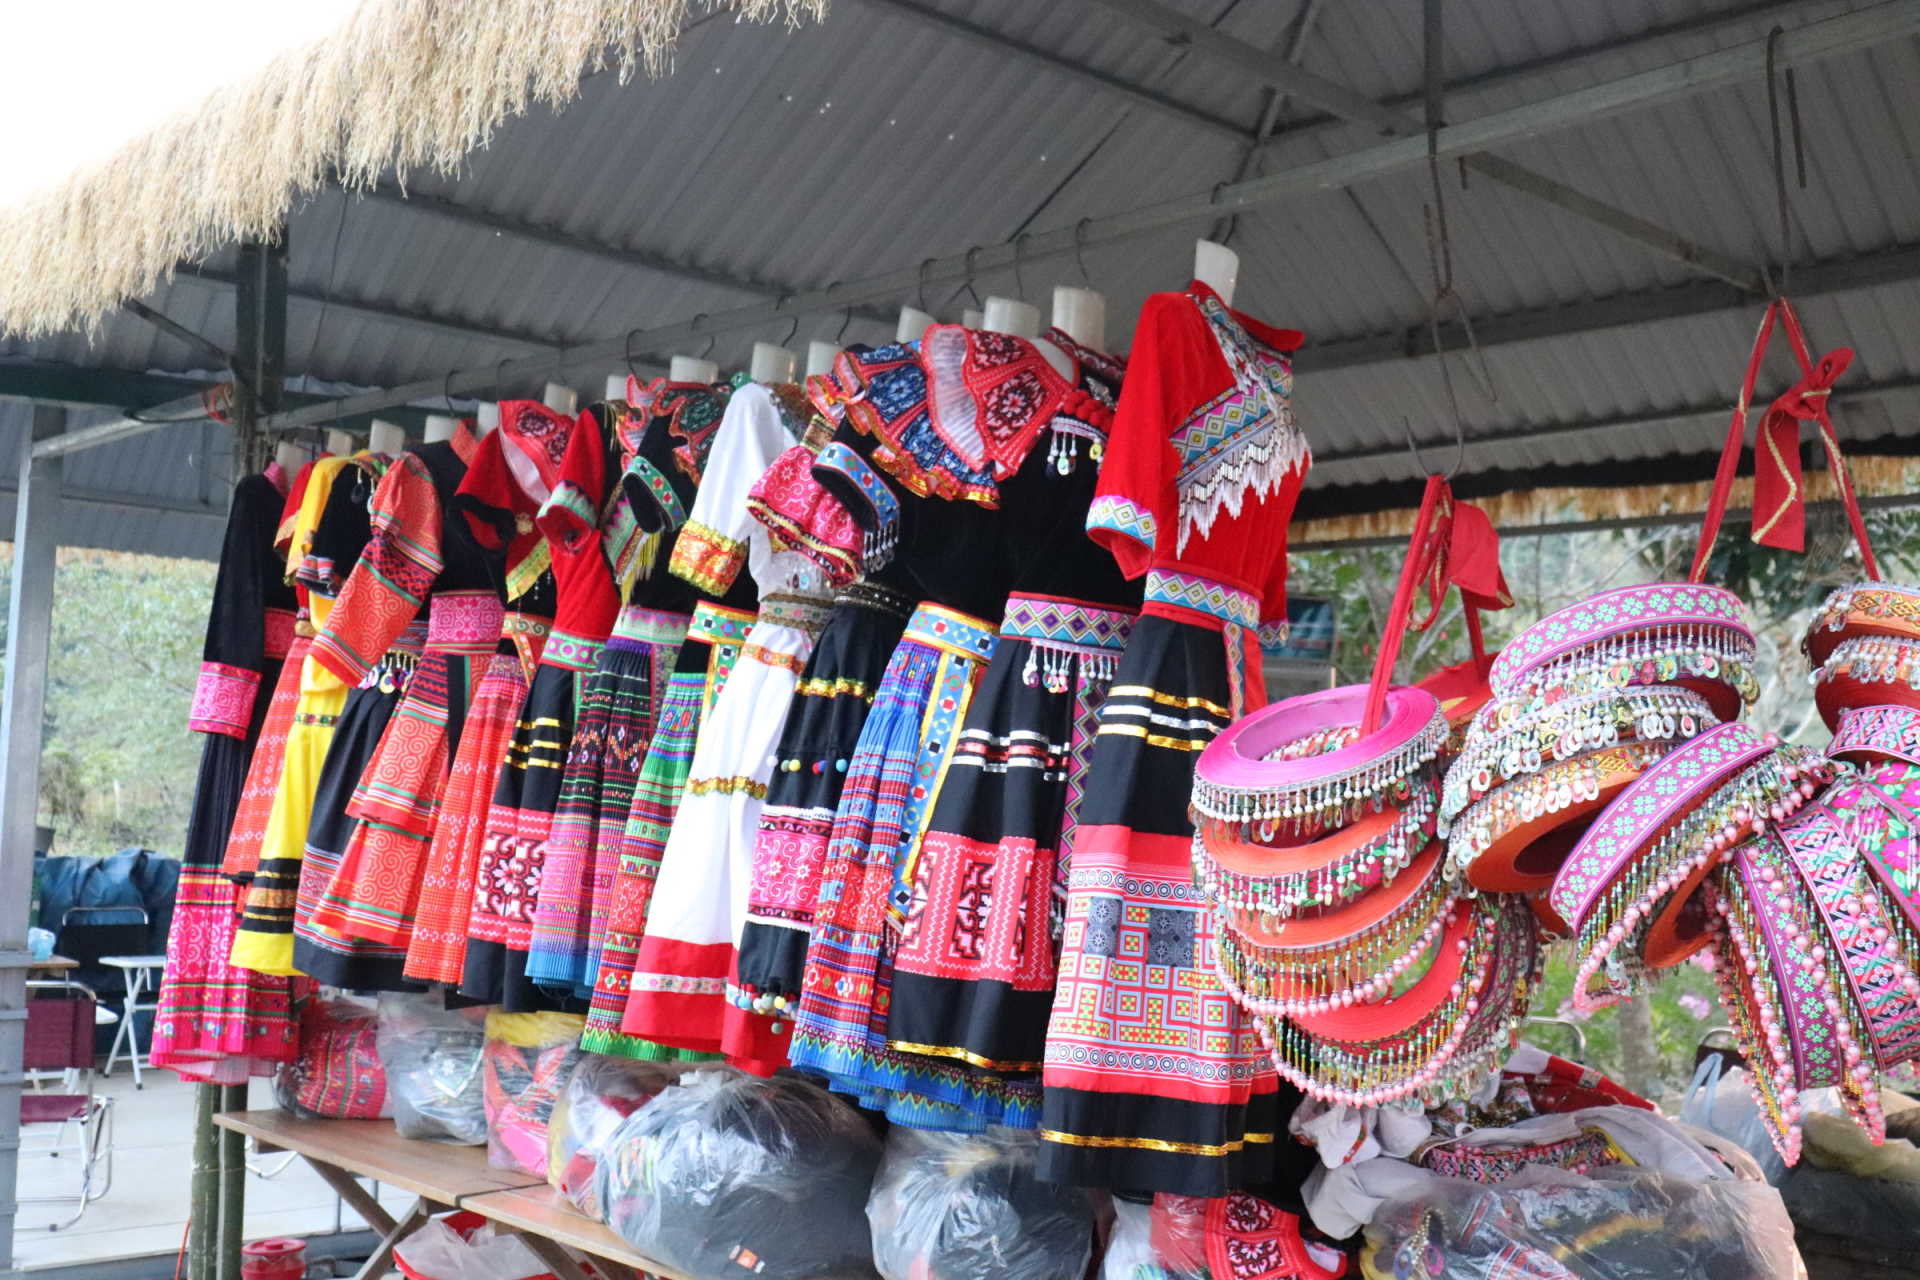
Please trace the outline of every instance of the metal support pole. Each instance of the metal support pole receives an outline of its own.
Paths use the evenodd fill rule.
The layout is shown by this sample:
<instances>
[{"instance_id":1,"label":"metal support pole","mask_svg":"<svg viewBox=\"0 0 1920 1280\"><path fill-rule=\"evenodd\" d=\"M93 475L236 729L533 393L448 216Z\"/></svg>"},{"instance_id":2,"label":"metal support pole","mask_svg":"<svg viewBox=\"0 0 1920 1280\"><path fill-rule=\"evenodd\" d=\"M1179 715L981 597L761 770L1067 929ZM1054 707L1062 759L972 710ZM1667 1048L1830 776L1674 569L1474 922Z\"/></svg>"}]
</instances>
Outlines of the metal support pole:
<instances>
[{"instance_id":1,"label":"metal support pole","mask_svg":"<svg viewBox=\"0 0 1920 1280\"><path fill-rule=\"evenodd\" d=\"M25 1024L25 978L39 777L64 460L32 458L32 442L65 432L68 412L61 406L35 404L31 432L20 451L12 586L9 604L4 700L0 705L0 1198L0 1270L11 1270L17 1196L20 1100Z\"/></svg>"},{"instance_id":2,"label":"metal support pole","mask_svg":"<svg viewBox=\"0 0 1920 1280\"><path fill-rule=\"evenodd\" d=\"M285 373L288 233L284 223L272 241L245 241L239 246L235 301L236 342L231 365L235 377L234 406L236 480L264 469L272 450L258 429L261 419L279 410Z\"/></svg>"},{"instance_id":3,"label":"metal support pole","mask_svg":"<svg viewBox=\"0 0 1920 1280\"><path fill-rule=\"evenodd\" d=\"M235 1130L221 1129L220 1134L219 1234L217 1252L217 1280L240 1280L241 1248L244 1238L244 1209L246 1168L245 1135ZM248 1083L225 1086L221 1106L222 1111L243 1111L248 1107Z\"/></svg>"},{"instance_id":4,"label":"metal support pole","mask_svg":"<svg viewBox=\"0 0 1920 1280\"><path fill-rule=\"evenodd\" d=\"M203 1083L195 1087L195 1124L190 1189L190 1208L186 1280L215 1280L215 1256L220 1224L220 1196L219 1132L213 1119L220 1105L221 1086Z\"/></svg>"}]
</instances>

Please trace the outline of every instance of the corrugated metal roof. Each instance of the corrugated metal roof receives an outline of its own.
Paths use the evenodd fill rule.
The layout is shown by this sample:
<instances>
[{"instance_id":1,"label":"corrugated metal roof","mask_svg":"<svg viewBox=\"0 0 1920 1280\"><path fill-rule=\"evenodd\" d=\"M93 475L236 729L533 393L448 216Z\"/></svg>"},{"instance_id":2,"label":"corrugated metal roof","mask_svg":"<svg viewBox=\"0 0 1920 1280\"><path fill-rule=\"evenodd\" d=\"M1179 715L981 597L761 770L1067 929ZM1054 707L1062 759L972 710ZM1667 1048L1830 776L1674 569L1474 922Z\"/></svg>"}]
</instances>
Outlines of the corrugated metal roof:
<instances>
[{"instance_id":1,"label":"corrugated metal roof","mask_svg":"<svg viewBox=\"0 0 1920 1280\"><path fill-rule=\"evenodd\" d=\"M825 24L790 30L711 18L690 25L669 78L625 84L601 73L563 113L540 109L506 126L454 176L410 175L411 190L616 248L642 249L740 279L821 286L1210 187L1239 173L1246 147L1227 133L876 3L839 0ZM592 339L740 305L754 293L645 270L377 199L331 193L309 200L291 222L293 301L288 340L290 370L369 385L428 378L528 353L526 344L368 314L355 301L556 343ZM1467 469L1514 472L1714 451L1759 312L1756 306L1490 346L1484 354L1497 399L1489 401L1458 361L1453 368L1468 436L1529 436L1474 448ZM1754 83L1592 123L1502 151L1505 156L1710 247L1759 264L1776 236L1766 90ZM1839 0L1793 5L1715 0L1455 0L1446 23L1449 118L1461 121L1763 35L1768 29L1864 6ZM1244 261L1238 304L1258 317L1307 330L1309 344L1406 330L1423 323L1431 281L1423 207L1432 200L1423 172L1265 207L1238 220L1232 242ZM1798 258L1831 260L1920 241L1920 47L1906 39L1798 72L1810 185L1793 193ZM1684 267L1556 208L1447 166L1445 195L1456 291L1472 316L1485 317L1666 288L1700 278ZM1253 130L1265 93L1250 77L1131 25L1090 0L909 0ZM1435 360L1407 358L1313 372L1305 360L1297 391L1299 414L1322 460L1310 486L1361 485L1415 476L1404 433L1443 442L1453 433ZM1413 0L1324 6L1302 53L1305 68L1382 100L1405 100L1421 87L1421 6ZM1920 379L1920 284L1908 281L1810 299L1803 309L1814 344L1857 348L1845 387ZM1085 252L1085 278L1109 295L1109 341L1123 348L1144 295L1185 283L1191 231ZM123 312L90 343L77 335L0 346L7 356L136 370L191 369L205 358ZM162 465L178 455L173 429L69 464L100 469L99 486L194 498L198 478ZM1257 165L1267 173L1370 144L1372 133L1289 103ZM1263 49L1285 50L1300 8L1296 1L1179 0L1177 7ZM184 274L148 301L222 345L232 341L230 288ZM1920 392L1900 388L1840 408L1841 433L1856 439L1920 435ZM977 279L975 291L1043 299L1054 284L1083 282L1071 256ZM711 354L727 368L743 364L752 341L785 339L785 325L719 337ZM836 335L842 315L803 317L792 343ZM947 319L972 300L942 287L925 302ZM1655 424L1541 436L1549 428L1651 418ZM881 340L888 327L855 315L844 340ZM73 523L103 529L122 519L88 507ZM1704 21L1706 27L1645 45L1639 35ZM609 370L571 369L563 380L592 389ZM140 517L185 529L207 518L170 513ZM1766 386L1791 381L1785 354L1775 353Z\"/></svg>"}]
</instances>

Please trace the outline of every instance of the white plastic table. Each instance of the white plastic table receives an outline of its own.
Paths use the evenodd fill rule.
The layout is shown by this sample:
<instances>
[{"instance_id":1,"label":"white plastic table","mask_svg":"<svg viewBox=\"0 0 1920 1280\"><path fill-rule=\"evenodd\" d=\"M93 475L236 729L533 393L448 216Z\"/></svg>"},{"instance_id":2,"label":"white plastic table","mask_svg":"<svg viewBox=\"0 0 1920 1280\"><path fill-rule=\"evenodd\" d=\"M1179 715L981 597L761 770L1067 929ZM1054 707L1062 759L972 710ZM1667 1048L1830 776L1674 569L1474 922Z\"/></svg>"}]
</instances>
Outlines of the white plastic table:
<instances>
[{"instance_id":1,"label":"white plastic table","mask_svg":"<svg viewBox=\"0 0 1920 1280\"><path fill-rule=\"evenodd\" d=\"M132 1067L137 1089L144 1088L140 1078L143 1065L135 1023L135 1014L140 1011L156 1012L160 978L166 959L165 955L124 955L101 957L101 964L122 970L125 975L125 993L122 1004L121 1019L102 1074L109 1076L120 1054L123 1037L127 1046L126 1056ZM142 1003L141 997L152 994L154 1001Z\"/></svg>"}]
</instances>

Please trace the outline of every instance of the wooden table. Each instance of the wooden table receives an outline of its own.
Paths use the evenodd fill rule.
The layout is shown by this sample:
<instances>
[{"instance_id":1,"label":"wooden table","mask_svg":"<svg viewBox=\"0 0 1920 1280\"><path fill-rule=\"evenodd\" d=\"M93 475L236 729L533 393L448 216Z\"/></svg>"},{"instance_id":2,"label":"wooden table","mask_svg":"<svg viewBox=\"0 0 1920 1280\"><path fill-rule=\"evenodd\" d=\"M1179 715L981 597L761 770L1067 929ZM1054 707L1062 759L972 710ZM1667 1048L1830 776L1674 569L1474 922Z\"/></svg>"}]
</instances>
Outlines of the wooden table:
<instances>
[{"instance_id":1,"label":"wooden table","mask_svg":"<svg viewBox=\"0 0 1920 1280\"><path fill-rule=\"evenodd\" d=\"M393 1247L437 1210L459 1207L464 1198L546 1183L533 1175L490 1167L484 1148L449 1145L400 1137L390 1120L307 1120L277 1109L218 1113L215 1124L300 1155L383 1239L354 1280L367 1280L387 1270ZM416 1201L397 1221L355 1179L355 1175L369 1177L415 1195ZM221 1232L240 1230L240 1223L227 1224L222 1216Z\"/></svg>"},{"instance_id":2,"label":"wooden table","mask_svg":"<svg viewBox=\"0 0 1920 1280\"><path fill-rule=\"evenodd\" d=\"M29 963L27 975L29 980L60 980L70 971L79 967L79 961L53 954L45 961L34 961Z\"/></svg>"},{"instance_id":3,"label":"wooden table","mask_svg":"<svg viewBox=\"0 0 1920 1280\"><path fill-rule=\"evenodd\" d=\"M683 1280L687 1278L639 1254L608 1227L583 1214L555 1187L544 1185L488 1193L463 1198L460 1208L479 1214L518 1233L560 1280L581 1280L581 1273L564 1252L550 1246L557 1242L593 1256L594 1260L614 1263L667 1280Z\"/></svg>"}]
</instances>

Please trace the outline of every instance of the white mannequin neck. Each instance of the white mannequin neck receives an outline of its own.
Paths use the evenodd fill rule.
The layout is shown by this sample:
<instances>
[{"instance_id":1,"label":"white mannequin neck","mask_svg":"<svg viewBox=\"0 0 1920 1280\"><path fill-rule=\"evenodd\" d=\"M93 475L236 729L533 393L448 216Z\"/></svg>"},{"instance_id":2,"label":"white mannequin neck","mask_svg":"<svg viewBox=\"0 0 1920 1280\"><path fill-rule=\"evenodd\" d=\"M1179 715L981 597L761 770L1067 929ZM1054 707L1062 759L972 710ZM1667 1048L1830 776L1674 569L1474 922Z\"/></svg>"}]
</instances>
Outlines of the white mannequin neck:
<instances>
[{"instance_id":1,"label":"white mannequin neck","mask_svg":"<svg viewBox=\"0 0 1920 1280\"><path fill-rule=\"evenodd\" d=\"M834 344L815 340L809 343L805 375L809 377L831 373L836 359L842 349Z\"/></svg>"},{"instance_id":2,"label":"white mannequin neck","mask_svg":"<svg viewBox=\"0 0 1920 1280\"><path fill-rule=\"evenodd\" d=\"M1106 312L1104 295L1094 290L1059 285L1053 293L1052 327L1060 330L1082 346L1095 351L1105 352L1104 329Z\"/></svg>"},{"instance_id":3,"label":"white mannequin neck","mask_svg":"<svg viewBox=\"0 0 1920 1280\"><path fill-rule=\"evenodd\" d=\"M287 475L289 479L296 475L308 460L307 450L301 444L289 439L282 439L277 443L275 451L275 461Z\"/></svg>"},{"instance_id":4,"label":"white mannequin neck","mask_svg":"<svg viewBox=\"0 0 1920 1280\"><path fill-rule=\"evenodd\" d=\"M476 409L475 428L476 435L483 438L500 425L500 412L498 402L479 402Z\"/></svg>"},{"instance_id":5,"label":"white mannequin neck","mask_svg":"<svg viewBox=\"0 0 1920 1280\"><path fill-rule=\"evenodd\" d=\"M909 343L919 340L929 326L934 322L934 318L928 313L911 306L902 306L896 329L895 340L900 343Z\"/></svg>"},{"instance_id":6,"label":"white mannequin neck","mask_svg":"<svg viewBox=\"0 0 1920 1280\"><path fill-rule=\"evenodd\" d=\"M752 380L765 385L794 382L798 356L784 347L764 342L756 342L753 347L749 375Z\"/></svg>"},{"instance_id":7,"label":"white mannequin neck","mask_svg":"<svg viewBox=\"0 0 1920 1280\"><path fill-rule=\"evenodd\" d=\"M329 429L326 438L326 451L333 456L345 458L357 451L355 438L351 433L338 429Z\"/></svg>"},{"instance_id":8,"label":"white mannequin neck","mask_svg":"<svg viewBox=\"0 0 1920 1280\"><path fill-rule=\"evenodd\" d=\"M1193 278L1210 287L1227 307L1232 307L1239 266L1239 257L1234 251L1224 245L1200 239L1196 244Z\"/></svg>"},{"instance_id":9,"label":"white mannequin neck","mask_svg":"<svg viewBox=\"0 0 1920 1280\"><path fill-rule=\"evenodd\" d=\"M543 389L542 399L547 408L559 414L571 415L577 412L577 393L574 389L556 383L548 382Z\"/></svg>"},{"instance_id":10,"label":"white mannequin neck","mask_svg":"<svg viewBox=\"0 0 1920 1280\"><path fill-rule=\"evenodd\" d=\"M986 300L982 321L979 327L986 331L1031 339L1039 337L1041 328L1039 311L1035 306L1016 300L997 296L989 296Z\"/></svg>"},{"instance_id":11,"label":"white mannequin neck","mask_svg":"<svg viewBox=\"0 0 1920 1280\"><path fill-rule=\"evenodd\" d=\"M694 357L676 355L671 358L669 377L673 382L713 384L719 380L718 366L712 361Z\"/></svg>"},{"instance_id":12,"label":"white mannequin neck","mask_svg":"<svg viewBox=\"0 0 1920 1280\"><path fill-rule=\"evenodd\" d=\"M429 443L451 440L455 434L459 425L459 420L453 416L435 414L427 417L424 432L424 439Z\"/></svg>"},{"instance_id":13,"label":"white mannequin neck","mask_svg":"<svg viewBox=\"0 0 1920 1280\"><path fill-rule=\"evenodd\" d=\"M370 434L370 449L375 453L396 457L403 452L408 439L403 428L396 424L382 420L374 420L371 425Z\"/></svg>"}]
</instances>

